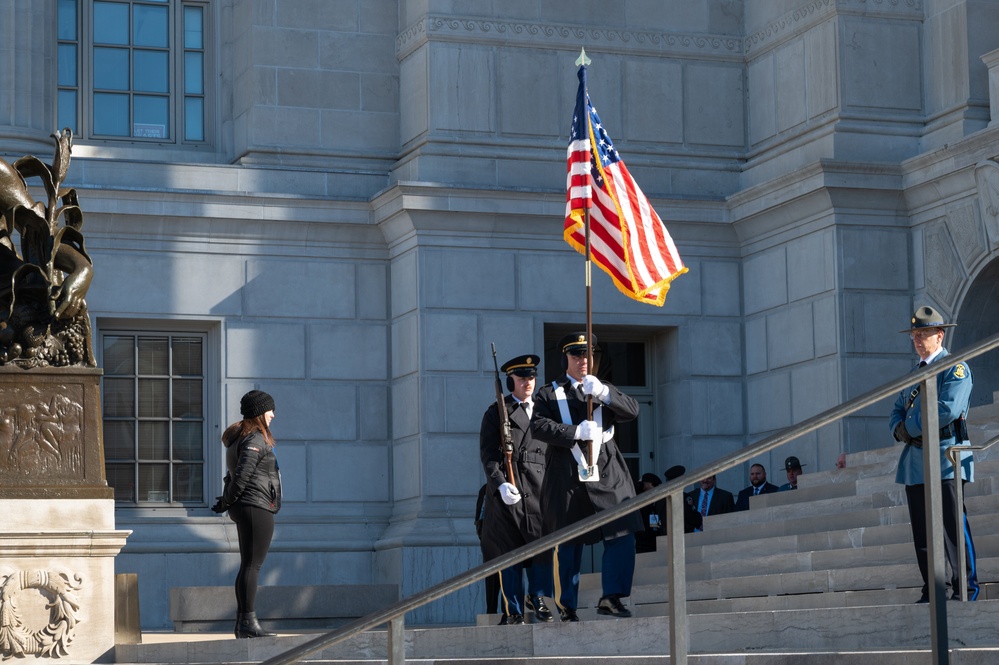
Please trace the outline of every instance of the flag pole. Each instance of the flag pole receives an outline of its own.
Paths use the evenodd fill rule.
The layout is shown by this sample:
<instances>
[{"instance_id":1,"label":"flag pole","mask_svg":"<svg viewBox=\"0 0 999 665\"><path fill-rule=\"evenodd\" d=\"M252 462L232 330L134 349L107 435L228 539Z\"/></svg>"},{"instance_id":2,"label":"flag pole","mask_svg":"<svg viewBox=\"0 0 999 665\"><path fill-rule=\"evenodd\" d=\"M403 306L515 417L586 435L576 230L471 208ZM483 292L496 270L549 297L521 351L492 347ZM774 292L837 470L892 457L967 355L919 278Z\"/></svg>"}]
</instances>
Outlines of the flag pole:
<instances>
[{"instance_id":1,"label":"flag pole","mask_svg":"<svg viewBox=\"0 0 999 665\"><path fill-rule=\"evenodd\" d=\"M594 359L592 340L592 271L590 221L589 206L584 209L585 280L586 304L586 324L585 328L587 347L587 364L588 372L595 374ZM587 441L586 457L591 473L596 470L597 462L593 454L595 448L592 441ZM581 48L581 53L575 64L579 66L587 66L592 61L585 55L585 48ZM587 420L593 420L593 398L591 394L587 398ZM587 128L589 125L589 118L587 118Z\"/></svg>"}]
</instances>

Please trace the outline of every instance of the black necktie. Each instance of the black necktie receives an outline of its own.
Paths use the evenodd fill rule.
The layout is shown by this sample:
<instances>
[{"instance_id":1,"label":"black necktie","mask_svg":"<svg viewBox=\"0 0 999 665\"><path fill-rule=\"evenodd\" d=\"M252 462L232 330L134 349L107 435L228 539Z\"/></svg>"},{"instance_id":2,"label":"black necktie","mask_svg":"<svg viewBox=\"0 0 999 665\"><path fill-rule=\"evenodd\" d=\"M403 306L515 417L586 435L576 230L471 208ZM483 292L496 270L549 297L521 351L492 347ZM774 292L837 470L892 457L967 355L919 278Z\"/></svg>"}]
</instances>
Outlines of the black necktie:
<instances>
[{"instance_id":1,"label":"black necktie","mask_svg":"<svg viewBox=\"0 0 999 665\"><path fill-rule=\"evenodd\" d=\"M918 365L918 368L921 368L926 366L927 364L926 362L921 360Z\"/></svg>"}]
</instances>

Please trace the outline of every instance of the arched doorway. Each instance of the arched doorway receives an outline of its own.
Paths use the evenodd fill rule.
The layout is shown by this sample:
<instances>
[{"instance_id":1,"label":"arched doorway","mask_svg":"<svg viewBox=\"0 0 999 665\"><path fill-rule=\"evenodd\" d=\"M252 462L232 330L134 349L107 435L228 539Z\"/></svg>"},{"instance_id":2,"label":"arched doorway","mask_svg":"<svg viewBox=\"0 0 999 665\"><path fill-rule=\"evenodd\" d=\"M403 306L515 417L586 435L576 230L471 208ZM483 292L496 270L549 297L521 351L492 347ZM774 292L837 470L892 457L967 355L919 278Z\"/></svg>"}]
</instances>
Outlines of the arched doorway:
<instances>
[{"instance_id":1,"label":"arched doorway","mask_svg":"<svg viewBox=\"0 0 999 665\"><path fill-rule=\"evenodd\" d=\"M956 320L959 325L954 330L953 338L949 348L952 352L961 350L999 331L999 259L993 259L977 276L968 291ZM974 378L974 389L971 402L972 407L995 403L997 399L996 393L999 389L999 351L994 350L975 359L970 362Z\"/></svg>"}]
</instances>

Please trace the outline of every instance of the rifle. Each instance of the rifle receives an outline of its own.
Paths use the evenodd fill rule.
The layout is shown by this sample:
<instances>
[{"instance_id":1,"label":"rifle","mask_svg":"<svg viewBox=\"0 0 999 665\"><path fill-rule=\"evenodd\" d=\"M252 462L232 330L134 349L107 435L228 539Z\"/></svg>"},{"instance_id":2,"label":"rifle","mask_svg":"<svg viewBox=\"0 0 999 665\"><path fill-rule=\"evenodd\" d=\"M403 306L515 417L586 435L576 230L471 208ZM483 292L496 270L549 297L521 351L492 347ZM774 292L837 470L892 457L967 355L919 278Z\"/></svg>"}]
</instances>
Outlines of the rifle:
<instances>
[{"instance_id":1,"label":"rifle","mask_svg":"<svg viewBox=\"0 0 999 665\"><path fill-rule=\"evenodd\" d=\"M513 442L509 418L506 407L496 356L495 344L491 342L492 355L494 360L496 402L500 421L500 447L504 457L507 478L508 482L516 488L516 484L513 472L512 456L513 452Z\"/></svg>"}]
</instances>

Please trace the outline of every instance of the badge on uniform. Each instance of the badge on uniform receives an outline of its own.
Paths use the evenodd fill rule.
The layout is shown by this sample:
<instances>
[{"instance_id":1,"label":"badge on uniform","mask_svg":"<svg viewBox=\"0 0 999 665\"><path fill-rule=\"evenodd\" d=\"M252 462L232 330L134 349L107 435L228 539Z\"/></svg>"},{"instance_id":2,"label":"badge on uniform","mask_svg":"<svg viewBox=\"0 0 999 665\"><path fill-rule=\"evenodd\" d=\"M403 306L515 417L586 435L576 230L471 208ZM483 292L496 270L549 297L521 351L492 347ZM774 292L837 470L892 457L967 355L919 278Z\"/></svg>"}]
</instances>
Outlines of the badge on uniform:
<instances>
[{"instance_id":1,"label":"badge on uniform","mask_svg":"<svg viewBox=\"0 0 999 665\"><path fill-rule=\"evenodd\" d=\"M961 379L965 378L966 374L965 366L960 363L955 366L954 370L954 374L956 378Z\"/></svg>"}]
</instances>

